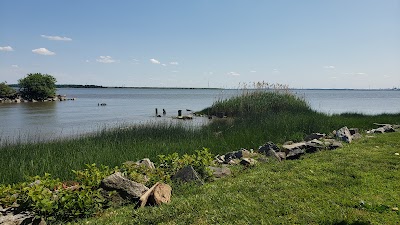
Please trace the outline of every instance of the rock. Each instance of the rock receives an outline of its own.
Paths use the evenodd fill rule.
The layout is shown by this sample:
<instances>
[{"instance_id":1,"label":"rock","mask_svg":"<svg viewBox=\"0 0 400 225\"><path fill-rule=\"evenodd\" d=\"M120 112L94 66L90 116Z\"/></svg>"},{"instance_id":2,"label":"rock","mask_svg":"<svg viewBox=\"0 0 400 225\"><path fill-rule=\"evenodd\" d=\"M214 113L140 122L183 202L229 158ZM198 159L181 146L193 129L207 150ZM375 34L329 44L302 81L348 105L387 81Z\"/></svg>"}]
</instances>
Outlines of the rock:
<instances>
[{"instance_id":1,"label":"rock","mask_svg":"<svg viewBox=\"0 0 400 225\"><path fill-rule=\"evenodd\" d=\"M394 153L394 155L399 156L400 154L400 153Z\"/></svg>"},{"instance_id":2,"label":"rock","mask_svg":"<svg viewBox=\"0 0 400 225\"><path fill-rule=\"evenodd\" d=\"M360 133L356 133L351 136L352 138L352 140L357 140L362 138L362 135Z\"/></svg>"},{"instance_id":3,"label":"rock","mask_svg":"<svg viewBox=\"0 0 400 225\"><path fill-rule=\"evenodd\" d=\"M307 146L306 142L298 142L300 143L295 143L288 145L283 145L282 147L285 151L287 154L287 151L291 151L297 149L305 149Z\"/></svg>"},{"instance_id":4,"label":"rock","mask_svg":"<svg viewBox=\"0 0 400 225\"><path fill-rule=\"evenodd\" d=\"M174 180L179 180L185 182L194 182L200 185L202 185L204 184L197 172L195 171L193 167L189 165L179 170L172 178Z\"/></svg>"},{"instance_id":5,"label":"rock","mask_svg":"<svg viewBox=\"0 0 400 225\"><path fill-rule=\"evenodd\" d=\"M273 142L268 142L264 144L265 145L259 147L258 152L261 153L265 154L270 150L272 150L276 152L280 150Z\"/></svg>"},{"instance_id":6,"label":"rock","mask_svg":"<svg viewBox=\"0 0 400 225\"><path fill-rule=\"evenodd\" d=\"M215 167L209 166L211 167L207 167L213 172L213 176L216 178L220 178L224 177L232 175L231 174L231 170L227 167L226 166L222 167Z\"/></svg>"},{"instance_id":7,"label":"rock","mask_svg":"<svg viewBox=\"0 0 400 225\"><path fill-rule=\"evenodd\" d=\"M149 160L151 159L145 158L144 159L137 161L136 164L140 166L144 166L152 170L156 168L155 167L154 163Z\"/></svg>"},{"instance_id":8,"label":"rock","mask_svg":"<svg viewBox=\"0 0 400 225\"><path fill-rule=\"evenodd\" d=\"M286 153L284 152L277 152L276 154L281 160L285 160L286 158Z\"/></svg>"},{"instance_id":9,"label":"rock","mask_svg":"<svg viewBox=\"0 0 400 225\"><path fill-rule=\"evenodd\" d=\"M324 143L316 139L309 141L306 142L306 152L308 153L312 153L320 150L325 148L325 147Z\"/></svg>"},{"instance_id":10,"label":"rock","mask_svg":"<svg viewBox=\"0 0 400 225\"><path fill-rule=\"evenodd\" d=\"M286 155L286 159L298 159L301 155L305 154L307 147L307 146L306 142L298 142L300 143L295 143L288 145L283 145L282 147L285 151Z\"/></svg>"},{"instance_id":11,"label":"rock","mask_svg":"<svg viewBox=\"0 0 400 225\"><path fill-rule=\"evenodd\" d=\"M385 134L386 133L391 132L395 132L395 130L392 125L385 125L387 126L383 126Z\"/></svg>"},{"instance_id":12,"label":"rock","mask_svg":"<svg viewBox=\"0 0 400 225\"><path fill-rule=\"evenodd\" d=\"M351 135L358 134L359 133L359 129L357 128L349 128L349 131Z\"/></svg>"},{"instance_id":13,"label":"rock","mask_svg":"<svg viewBox=\"0 0 400 225\"><path fill-rule=\"evenodd\" d=\"M219 156L221 155L217 155L216 157L215 155L215 159L216 163L223 164L221 163L225 163L225 155Z\"/></svg>"},{"instance_id":14,"label":"rock","mask_svg":"<svg viewBox=\"0 0 400 225\"><path fill-rule=\"evenodd\" d=\"M332 150L337 148L341 148L343 147L342 143L334 139L325 139L325 145L326 145L328 149Z\"/></svg>"},{"instance_id":15,"label":"rock","mask_svg":"<svg viewBox=\"0 0 400 225\"><path fill-rule=\"evenodd\" d=\"M0 213L0 224L3 225L46 225L46 223L43 219L39 218L35 218L35 216L33 213L26 211L21 212L17 212L15 209L9 208L5 211Z\"/></svg>"},{"instance_id":16,"label":"rock","mask_svg":"<svg viewBox=\"0 0 400 225\"><path fill-rule=\"evenodd\" d=\"M271 150L267 150L269 151L265 153L266 156L275 158L276 159L279 161L281 161L281 159L278 155L277 152L273 151L275 150L269 149Z\"/></svg>"},{"instance_id":17,"label":"rock","mask_svg":"<svg viewBox=\"0 0 400 225\"><path fill-rule=\"evenodd\" d=\"M310 141L316 139L317 139L317 140L326 136L325 134L319 133L313 133L309 135L304 138L304 141L307 141L305 142Z\"/></svg>"},{"instance_id":18,"label":"rock","mask_svg":"<svg viewBox=\"0 0 400 225\"><path fill-rule=\"evenodd\" d=\"M254 166L256 164L256 160L251 158L242 158L242 160L240 162L241 165L248 166Z\"/></svg>"},{"instance_id":19,"label":"rock","mask_svg":"<svg viewBox=\"0 0 400 225\"><path fill-rule=\"evenodd\" d=\"M349 143L351 143L352 139L349 129L346 126L336 131L336 138L342 141Z\"/></svg>"},{"instance_id":20,"label":"rock","mask_svg":"<svg viewBox=\"0 0 400 225\"><path fill-rule=\"evenodd\" d=\"M286 159L290 160L295 159L301 158L299 157L304 154L305 154L305 150L303 149L295 148L297 149L290 150L286 155Z\"/></svg>"},{"instance_id":21,"label":"rock","mask_svg":"<svg viewBox=\"0 0 400 225\"><path fill-rule=\"evenodd\" d=\"M123 199L131 200L135 200L139 199L142 195L144 193L148 190L148 188L142 184L132 181L122 176L121 172L117 172L102 180L101 185L102 188L107 191L117 191L118 195Z\"/></svg>"}]
</instances>

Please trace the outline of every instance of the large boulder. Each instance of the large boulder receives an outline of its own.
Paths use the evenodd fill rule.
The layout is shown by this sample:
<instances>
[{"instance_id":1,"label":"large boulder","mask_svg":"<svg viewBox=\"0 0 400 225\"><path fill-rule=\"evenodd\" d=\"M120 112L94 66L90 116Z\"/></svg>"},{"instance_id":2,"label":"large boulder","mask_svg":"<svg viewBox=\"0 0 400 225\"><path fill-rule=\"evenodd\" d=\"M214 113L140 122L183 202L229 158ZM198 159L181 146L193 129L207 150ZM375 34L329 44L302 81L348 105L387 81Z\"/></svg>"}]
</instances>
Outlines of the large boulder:
<instances>
[{"instance_id":1,"label":"large boulder","mask_svg":"<svg viewBox=\"0 0 400 225\"><path fill-rule=\"evenodd\" d=\"M130 202L128 201L135 201L139 199L148 189L145 185L130 180L122 176L121 172L117 172L103 179L101 183L101 187L106 191L116 191L119 198L117 199L123 200L127 200L120 203L123 204Z\"/></svg>"},{"instance_id":2,"label":"large boulder","mask_svg":"<svg viewBox=\"0 0 400 225\"><path fill-rule=\"evenodd\" d=\"M200 185L203 185L204 183L201 179L197 172L195 171L193 167L189 165L179 170L172 178L173 180L185 182L194 182Z\"/></svg>"},{"instance_id":3,"label":"large boulder","mask_svg":"<svg viewBox=\"0 0 400 225\"><path fill-rule=\"evenodd\" d=\"M352 138L351 134L349 130L346 126L344 127L343 127L336 131L336 138L342 141L349 143L351 143L352 139Z\"/></svg>"}]
</instances>

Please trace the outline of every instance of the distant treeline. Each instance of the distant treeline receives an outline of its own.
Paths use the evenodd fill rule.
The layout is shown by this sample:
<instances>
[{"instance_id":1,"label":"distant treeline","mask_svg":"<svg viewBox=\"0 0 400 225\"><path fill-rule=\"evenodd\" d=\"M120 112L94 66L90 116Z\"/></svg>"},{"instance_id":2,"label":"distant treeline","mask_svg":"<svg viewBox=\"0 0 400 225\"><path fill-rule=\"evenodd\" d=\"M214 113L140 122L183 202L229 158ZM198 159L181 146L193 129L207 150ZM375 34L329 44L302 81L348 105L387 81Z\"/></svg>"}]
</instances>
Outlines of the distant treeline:
<instances>
[{"instance_id":1,"label":"distant treeline","mask_svg":"<svg viewBox=\"0 0 400 225\"><path fill-rule=\"evenodd\" d=\"M69 84L56 84L56 88L107 88L102 86L96 85L85 85ZM19 88L19 85L17 84L11 84L9 85L10 87Z\"/></svg>"}]
</instances>

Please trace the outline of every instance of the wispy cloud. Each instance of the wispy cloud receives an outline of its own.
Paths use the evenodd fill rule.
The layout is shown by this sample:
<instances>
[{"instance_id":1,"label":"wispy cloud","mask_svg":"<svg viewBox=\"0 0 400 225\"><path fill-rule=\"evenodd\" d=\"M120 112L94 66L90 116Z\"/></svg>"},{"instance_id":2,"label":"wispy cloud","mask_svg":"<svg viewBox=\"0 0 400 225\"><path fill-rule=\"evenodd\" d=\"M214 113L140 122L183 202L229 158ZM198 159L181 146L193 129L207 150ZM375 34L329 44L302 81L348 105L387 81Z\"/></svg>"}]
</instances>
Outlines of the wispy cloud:
<instances>
[{"instance_id":1,"label":"wispy cloud","mask_svg":"<svg viewBox=\"0 0 400 225\"><path fill-rule=\"evenodd\" d=\"M43 48L40 48L32 50L33 53L41 55L51 56L57 54L53 52L48 50L49 49Z\"/></svg>"},{"instance_id":2,"label":"wispy cloud","mask_svg":"<svg viewBox=\"0 0 400 225\"><path fill-rule=\"evenodd\" d=\"M179 63L175 61L176 62L170 62L171 65L179 65Z\"/></svg>"},{"instance_id":3,"label":"wispy cloud","mask_svg":"<svg viewBox=\"0 0 400 225\"><path fill-rule=\"evenodd\" d=\"M160 61L157 60L153 58L149 60L151 61L150 62L154 64L161 64Z\"/></svg>"},{"instance_id":4,"label":"wispy cloud","mask_svg":"<svg viewBox=\"0 0 400 225\"><path fill-rule=\"evenodd\" d=\"M40 36L49 40L56 41L72 41L72 39L68 37L54 36L42 35Z\"/></svg>"},{"instance_id":5,"label":"wispy cloud","mask_svg":"<svg viewBox=\"0 0 400 225\"><path fill-rule=\"evenodd\" d=\"M280 72L279 69L273 69L273 71L271 72L275 73L279 73Z\"/></svg>"},{"instance_id":6,"label":"wispy cloud","mask_svg":"<svg viewBox=\"0 0 400 225\"><path fill-rule=\"evenodd\" d=\"M236 72L230 71L232 72L228 72L227 75L232 76L240 76L240 74Z\"/></svg>"},{"instance_id":7,"label":"wispy cloud","mask_svg":"<svg viewBox=\"0 0 400 225\"><path fill-rule=\"evenodd\" d=\"M14 49L10 46L6 46L4 47L0 47L0 51L4 51L7 52L14 51Z\"/></svg>"},{"instance_id":8,"label":"wispy cloud","mask_svg":"<svg viewBox=\"0 0 400 225\"><path fill-rule=\"evenodd\" d=\"M165 64L160 64L163 66L168 66Z\"/></svg>"},{"instance_id":9,"label":"wispy cloud","mask_svg":"<svg viewBox=\"0 0 400 225\"><path fill-rule=\"evenodd\" d=\"M19 68L19 66L17 65L11 65L12 68Z\"/></svg>"},{"instance_id":10,"label":"wispy cloud","mask_svg":"<svg viewBox=\"0 0 400 225\"><path fill-rule=\"evenodd\" d=\"M331 66L325 66L322 68L327 69L335 69L335 66L329 65Z\"/></svg>"},{"instance_id":11,"label":"wispy cloud","mask_svg":"<svg viewBox=\"0 0 400 225\"><path fill-rule=\"evenodd\" d=\"M103 63L114 63L117 61L115 60L110 56L99 56L99 58L95 60L98 62Z\"/></svg>"},{"instance_id":12,"label":"wispy cloud","mask_svg":"<svg viewBox=\"0 0 400 225\"><path fill-rule=\"evenodd\" d=\"M256 73L258 71L253 70L249 71L252 73Z\"/></svg>"}]
</instances>

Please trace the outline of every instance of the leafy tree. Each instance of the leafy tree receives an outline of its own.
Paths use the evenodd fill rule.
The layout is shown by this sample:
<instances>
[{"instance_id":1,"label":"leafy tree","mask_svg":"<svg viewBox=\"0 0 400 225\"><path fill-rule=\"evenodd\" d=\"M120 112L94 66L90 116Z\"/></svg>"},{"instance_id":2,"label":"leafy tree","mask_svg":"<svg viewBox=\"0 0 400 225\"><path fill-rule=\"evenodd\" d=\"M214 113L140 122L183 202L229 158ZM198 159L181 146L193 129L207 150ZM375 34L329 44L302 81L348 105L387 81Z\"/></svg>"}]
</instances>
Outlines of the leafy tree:
<instances>
[{"instance_id":1,"label":"leafy tree","mask_svg":"<svg viewBox=\"0 0 400 225\"><path fill-rule=\"evenodd\" d=\"M0 84L0 97L10 97L16 94L16 91L12 88L5 83L7 82L3 82L1 83Z\"/></svg>"},{"instance_id":2,"label":"leafy tree","mask_svg":"<svg viewBox=\"0 0 400 225\"><path fill-rule=\"evenodd\" d=\"M19 80L20 93L24 99L28 99L43 100L49 97L51 97L55 96L56 92L56 79L52 76L47 74L35 73L31 73L26 76L26 77Z\"/></svg>"}]
</instances>

